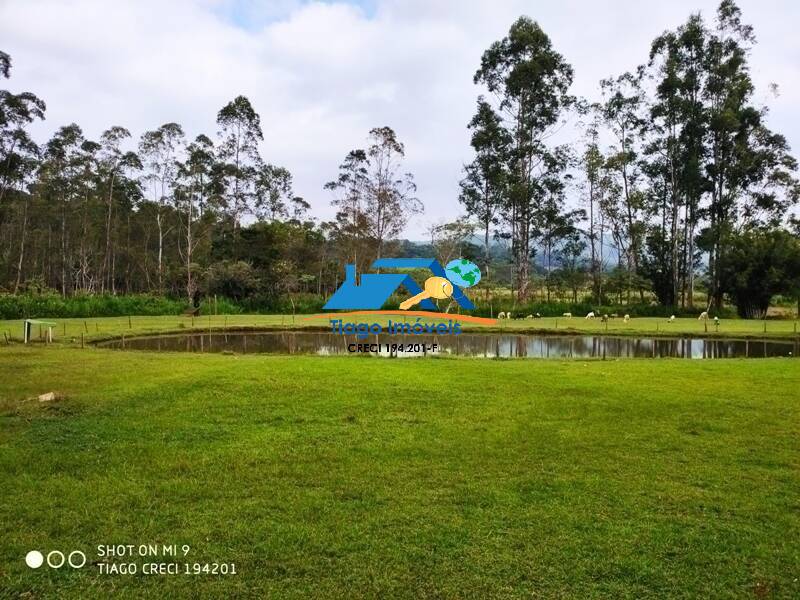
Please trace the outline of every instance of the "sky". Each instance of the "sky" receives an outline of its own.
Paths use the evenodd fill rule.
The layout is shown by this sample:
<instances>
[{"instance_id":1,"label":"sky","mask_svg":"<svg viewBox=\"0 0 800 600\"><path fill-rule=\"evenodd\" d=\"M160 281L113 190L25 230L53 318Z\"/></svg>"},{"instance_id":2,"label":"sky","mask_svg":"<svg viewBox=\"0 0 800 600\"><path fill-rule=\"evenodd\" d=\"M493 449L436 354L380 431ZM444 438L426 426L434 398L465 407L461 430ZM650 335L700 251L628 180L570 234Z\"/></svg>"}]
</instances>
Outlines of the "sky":
<instances>
[{"instance_id":1,"label":"sky","mask_svg":"<svg viewBox=\"0 0 800 600\"><path fill-rule=\"evenodd\" d=\"M254 1L236 0L0 0L0 49L12 55L12 77L1 84L12 92L31 91L47 102L46 121L34 125L30 131L41 144L60 126L76 121L92 140L111 125L122 125L136 137L167 122L180 122L190 139L200 133L215 134L217 110L240 93L248 97L260 116L265 138L260 149L264 160L290 169L296 193L311 203L314 216L327 220L335 214L323 185L336 177L338 166L349 150L364 146L370 128L389 125L406 147L406 169L414 174L426 212L410 221L404 236L421 240L429 225L458 218L463 212L457 200L462 168L471 158L467 125L481 90L471 82L485 48L504 36L515 19L525 14L538 22L576 72L572 93L596 101L599 80L632 69L646 60L650 42L666 29L676 28L694 11L712 20L717 1L579 0L379 0L308 2L297 0ZM770 105L769 125L786 136L797 156L800 152L800 38L796 31L800 18L800 2L739 0L745 22L753 24L758 42L750 55L757 102ZM581 141L579 127L570 125L561 132L564 141ZM779 95L770 93L770 83L778 83Z\"/></svg>"}]
</instances>

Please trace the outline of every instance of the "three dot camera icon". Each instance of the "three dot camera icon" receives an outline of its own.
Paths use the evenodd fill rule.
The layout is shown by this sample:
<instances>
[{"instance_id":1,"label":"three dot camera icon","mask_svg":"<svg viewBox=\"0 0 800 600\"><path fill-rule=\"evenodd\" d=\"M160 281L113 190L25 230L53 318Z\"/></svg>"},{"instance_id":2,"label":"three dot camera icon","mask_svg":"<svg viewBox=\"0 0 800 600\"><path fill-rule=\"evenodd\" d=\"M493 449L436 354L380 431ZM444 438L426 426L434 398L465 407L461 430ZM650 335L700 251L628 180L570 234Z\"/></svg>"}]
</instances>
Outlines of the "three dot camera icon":
<instances>
[{"instance_id":1,"label":"three dot camera icon","mask_svg":"<svg viewBox=\"0 0 800 600\"><path fill-rule=\"evenodd\" d=\"M62 552L57 550L49 551L46 557L47 565L51 568L58 569L66 564L75 569L82 568L85 564L87 559L85 554L81 551L75 550L66 555ZM39 550L32 550L25 555L25 562L28 567L32 569L38 569L45 563L45 556Z\"/></svg>"}]
</instances>

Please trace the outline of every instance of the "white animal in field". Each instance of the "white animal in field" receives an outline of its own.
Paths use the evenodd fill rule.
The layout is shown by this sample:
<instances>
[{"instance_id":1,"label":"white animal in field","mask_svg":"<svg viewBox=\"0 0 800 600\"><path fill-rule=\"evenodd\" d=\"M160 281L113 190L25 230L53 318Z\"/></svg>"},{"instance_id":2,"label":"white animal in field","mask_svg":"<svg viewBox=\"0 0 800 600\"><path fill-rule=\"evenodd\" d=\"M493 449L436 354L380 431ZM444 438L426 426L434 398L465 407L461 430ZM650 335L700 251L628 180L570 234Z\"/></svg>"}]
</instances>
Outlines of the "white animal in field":
<instances>
[{"instance_id":1,"label":"white animal in field","mask_svg":"<svg viewBox=\"0 0 800 600\"><path fill-rule=\"evenodd\" d=\"M674 314L670 316L668 320L670 322L674 322L676 317L675 316Z\"/></svg>"},{"instance_id":2,"label":"white animal in field","mask_svg":"<svg viewBox=\"0 0 800 600\"><path fill-rule=\"evenodd\" d=\"M626 322L626 323L630 321L630 316L629 314L625 314L623 318L624 322Z\"/></svg>"},{"instance_id":3,"label":"white animal in field","mask_svg":"<svg viewBox=\"0 0 800 600\"><path fill-rule=\"evenodd\" d=\"M704 311L699 315L698 320L708 320L709 316L707 311Z\"/></svg>"},{"instance_id":4,"label":"white animal in field","mask_svg":"<svg viewBox=\"0 0 800 600\"><path fill-rule=\"evenodd\" d=\"M526 319L532 319L534 318L532 314L530 314L526 316Z\"/></svg>"},{"instance_id":5,"label":"white animal in field","mask_svg":"<svg viewBox=\"0 0 800 600\"><path fill-rule=\"evenodd\" d=\"M570 312L564 312L562 316L566 318L572 318L572 313Z\"/></svg>"},{"instance_id":6,"label":"white animal in field","mask_svg":"<svg viewBox=\"0 0 800 600\"><path fill-rule=\"evenodd\" d=\"M504 312L499 312L497 316L498 319L505 319L506 317L506 313Z\"/></svg>"},{"instance_id":7,"label":"white animal in field","mask_svg":"<svg viewBox=\"0 0 800 600\"><path fill-rule=\"evenodd\" d=\"M541 319L541 317L540 313L536 312L538 313L535 313L534 318L537 319Z\"/></svg>"},{"instance_id":8,"label":"white animal in field","mask_svg":"<svg viewBox=\"0 0 800 600\"><path fill-rule=\"evenodd\" d=\"M586 315L585 319L594 319L595 317L595 313L592 311L591 311Z\"/></svg>"}]
</instances>

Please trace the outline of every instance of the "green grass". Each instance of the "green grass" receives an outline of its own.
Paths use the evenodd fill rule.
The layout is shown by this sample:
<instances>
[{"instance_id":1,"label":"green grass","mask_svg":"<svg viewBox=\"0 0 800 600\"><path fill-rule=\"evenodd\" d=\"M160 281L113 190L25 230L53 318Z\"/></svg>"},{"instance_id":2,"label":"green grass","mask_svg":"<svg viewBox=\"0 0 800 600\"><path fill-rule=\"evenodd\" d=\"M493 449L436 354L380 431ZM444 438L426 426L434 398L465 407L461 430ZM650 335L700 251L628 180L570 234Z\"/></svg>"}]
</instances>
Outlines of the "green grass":
<instances>
[{"instance_id":1,"label":"green grass","mask_svg":"<svg viewBox=\"0 0 800 600\"><path fill-rule=\"evenodd\" d=\"M556 318L501 320L493 327L465 324L463 329L488 332L575 333L607 333L611 335L673 336L684 335L747 338L780 337L797 337L800 327L794 320L766 320L722 319L718 331L713 322L704 322L691 318L680 318L671 323L666 318L633 318L626 324L621 318L602 323L599 319L589 320L579 317L568 319ZM81 336L90 341L125 335L135 335L192 330L200 331L243 328L267 329L272 328L329 328L328 319L310 319L308 315L220 315L199 317L171 316L147 316L69 319L48 319L57 323L53 333L56 343L80 345ZM4 343L3 332L11 339L22 340L22 320L0 321L0 344ZM389 317L376 315L351 317L345 321L386 323ZM39 329L34 327L34 337L38 339ZM325 315L334 319L336 313ZM391 317L396 321L403 317ZM435 319L423 319L429 323ZM413 317L406 317L413 323Z\"/></svg>"},{"instance_id":2,"label":"green grass","mask_svg":"<svg viewBox=\"0 0 800 600\"><path fill-rule=\"evenodd\" d=\"M0 350L0 597L46 598L126 597L130 598L287 597L349 598L620 597L798 597L800 593L800 361L793 359L733 360L521 361L193 355L14 345ZM30 548L90 551L104 543L190 544L190 560L236 562L237 576L99 576L96 567L28 570L22 559ZM55 389L67 397L51 405L28 398Z\"/></svg>"}]
</instances>

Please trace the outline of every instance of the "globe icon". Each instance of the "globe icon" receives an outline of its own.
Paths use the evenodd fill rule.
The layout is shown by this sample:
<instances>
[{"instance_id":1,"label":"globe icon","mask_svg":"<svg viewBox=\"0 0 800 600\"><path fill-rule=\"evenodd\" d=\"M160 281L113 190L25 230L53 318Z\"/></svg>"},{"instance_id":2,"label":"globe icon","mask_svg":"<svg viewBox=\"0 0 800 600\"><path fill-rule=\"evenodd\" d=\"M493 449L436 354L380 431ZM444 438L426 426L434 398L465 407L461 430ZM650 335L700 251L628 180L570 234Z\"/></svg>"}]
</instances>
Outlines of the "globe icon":
<instances>
[{"instance_id":1,"label":"globe icon","mask_svg":"<svg viewBox=\"0 0 800 600\"><path fill-rule=\"evenodd\" d=\"M463 288L476 285L481 280L481 273L479 267L470 261L463 259L455 259L447 263L445 269L447 278L456 285Z\"/></svg>"}]
</instances>

